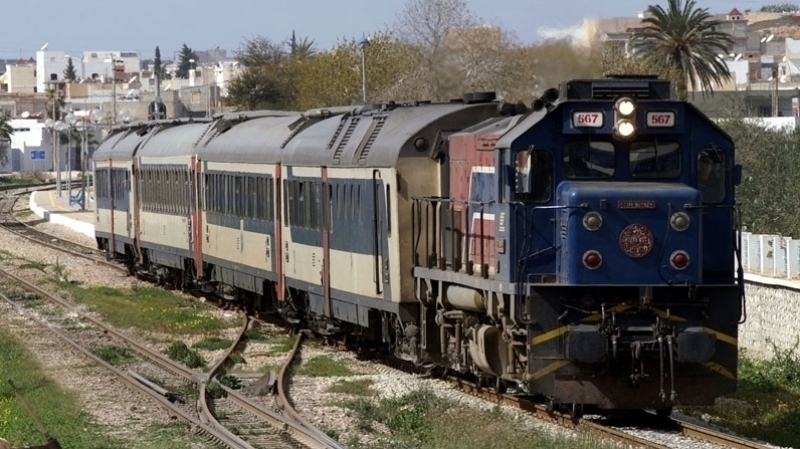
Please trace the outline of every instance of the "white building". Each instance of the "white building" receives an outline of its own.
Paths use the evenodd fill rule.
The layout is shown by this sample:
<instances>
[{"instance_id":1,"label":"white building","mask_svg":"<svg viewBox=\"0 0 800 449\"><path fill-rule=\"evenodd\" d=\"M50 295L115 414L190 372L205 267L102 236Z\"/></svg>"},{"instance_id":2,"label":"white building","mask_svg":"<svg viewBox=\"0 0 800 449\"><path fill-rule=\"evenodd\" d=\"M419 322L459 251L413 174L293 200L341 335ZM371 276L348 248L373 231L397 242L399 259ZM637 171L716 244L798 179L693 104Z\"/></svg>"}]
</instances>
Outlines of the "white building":
<instances>
[{"instance_id":1,"label":"white building","mask_svg":"<svg viewBox=\"0 0 800 449\"><path fill-rule=\"evenodd\" d=\"M62 51L53 51L44 49L36 52L36 86L37 92L47 92L49 83L58 82L63 82L64 78L64 72L68 63L68 55ZM74 59L72 64L75 65Z\"/></svg>"},{"instance_id":2,"label":"white building","mask_svg":"<svg viewBox=\"0 0 800 449\"><path fill-rule=\"evenodd\" d=\"M64 81L64 72L67 67L70 57L78 79L103 79L110 78L114 72L115 62L117 72L132 73L140 73L140 58L138 52L128 51L85 51L82 56L68 54L62 51L44 50L36 52L36 87L38 92L46 92L48 83Z\"/></svg>"},{"instance_id":3,"label":"white building","mask_svg":"<svg viewBox=\"0 0 800 449\"><path fill-rule=\"evenodd\" d=\"M52 158L52 144L49 130L44 126L44 122L34 119L10 119L9 123L13 130L7 154L7 160L0 160L0 172L10 172L14 171L21 172L50 171Z\"/></svg>"},{"instance_id":4,"label":"white building","mask_svg":"<svg viewBox=\"0 0 800 449\"><path fill-rule=\"evenodd\" d=\"M35 72L35 66L32 64L7 64L5 73L0 76L0 91L4 92L13 93L31 94L37 92L37 88Z\"/></svg>"}]
</instances>

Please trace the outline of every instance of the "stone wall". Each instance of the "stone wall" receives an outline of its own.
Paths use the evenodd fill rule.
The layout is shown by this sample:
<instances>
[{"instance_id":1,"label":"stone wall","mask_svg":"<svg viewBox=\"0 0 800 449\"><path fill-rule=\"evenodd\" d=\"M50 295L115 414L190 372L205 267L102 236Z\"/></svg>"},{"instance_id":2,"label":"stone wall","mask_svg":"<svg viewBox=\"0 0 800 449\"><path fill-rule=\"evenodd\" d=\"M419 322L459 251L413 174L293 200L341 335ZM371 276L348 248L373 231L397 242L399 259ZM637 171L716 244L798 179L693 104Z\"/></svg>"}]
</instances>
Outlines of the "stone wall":
<instances>
[{"instance_id":1,"label":"stone wall","mask_svg":"<svg viewBox=\"0 0 800 449\"><path fill-rule=\"evenodd\" d=\"M773 345L781 350L789 350L797 347L800 336L800 286L786 281L747 275L745 307L746 307L746 322L739 327L739 346L749 355L756 358L769 359L774 355Z\"/></svg>"}]
</instances>

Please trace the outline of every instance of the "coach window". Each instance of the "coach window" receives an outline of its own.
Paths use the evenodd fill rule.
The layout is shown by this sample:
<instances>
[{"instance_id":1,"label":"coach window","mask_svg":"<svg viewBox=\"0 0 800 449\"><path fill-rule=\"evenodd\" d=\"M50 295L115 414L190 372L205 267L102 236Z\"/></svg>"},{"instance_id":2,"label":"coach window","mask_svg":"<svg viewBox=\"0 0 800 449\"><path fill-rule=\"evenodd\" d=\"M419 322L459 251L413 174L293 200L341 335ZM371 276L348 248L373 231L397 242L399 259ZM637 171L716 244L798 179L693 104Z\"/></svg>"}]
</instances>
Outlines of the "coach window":
<instances>
[{"instance_id":1,"label":"coach window","mask_svg":"<svg viewBox=\"0 0 800 449\"><path fill-rule=\"evenodd\" d=\"M681 172L681 155L680 146L677 142L663 141L656 138L651 140L632 142L629 151L629 168L631 176L635 178L675 178L679 176Z\"/></svg>"},{"instance_id":2,"label":"coach window","mask_svg":"<svg viewBox=\"0 0 800 449\"><path fill-rule=\"evenodd\" d=\"M515 170L516 174L515 185L515 198L519 201L527 201L539 203L545 203L549 201L552 195L553 173L553 159L551 153L546 150L531 148L531 149L517 152L515 159Z\"/></svg>"},{"instance_id":3,"label":"coach window","mask_svg":"<svg viewBox=\"0 0 800 449\"><path fill-rule=\"evenodd\" d=\"M565 177L571 179L604 178L610 177L614 175L614 169L615 149L613 143L604 141L592 141L590 138L577 141L569 142L565 145L563 153L564 155L562 169Z\"/></svg>"}]
</instances>

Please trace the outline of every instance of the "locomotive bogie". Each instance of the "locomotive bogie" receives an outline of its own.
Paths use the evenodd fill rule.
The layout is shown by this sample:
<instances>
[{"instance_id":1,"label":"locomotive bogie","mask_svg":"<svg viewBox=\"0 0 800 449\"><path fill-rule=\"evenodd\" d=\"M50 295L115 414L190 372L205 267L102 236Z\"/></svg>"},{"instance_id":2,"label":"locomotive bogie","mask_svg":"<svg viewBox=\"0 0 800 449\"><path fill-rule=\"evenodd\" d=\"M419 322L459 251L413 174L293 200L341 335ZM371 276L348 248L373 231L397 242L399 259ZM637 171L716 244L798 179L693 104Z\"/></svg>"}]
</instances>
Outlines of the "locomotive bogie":
<instances>
[{"instance_id":1,"label":"locomotive bogie","mask_svg":"<svg viewBox=\"0 0 800 449\"><path fill-rule=\"evenodd\" d=\"M737 286L675 287L590 287L535 286L526 302L531 322L528 326L528 378L531 389L566 403L592 404L602 408L659 408L675 405L710 405L717 396L735 391L737 355L737 323L741 309L738 300L739 291ZM708 389L698 388L698 384L707 385Z\"/></svg>"}]
</instances>

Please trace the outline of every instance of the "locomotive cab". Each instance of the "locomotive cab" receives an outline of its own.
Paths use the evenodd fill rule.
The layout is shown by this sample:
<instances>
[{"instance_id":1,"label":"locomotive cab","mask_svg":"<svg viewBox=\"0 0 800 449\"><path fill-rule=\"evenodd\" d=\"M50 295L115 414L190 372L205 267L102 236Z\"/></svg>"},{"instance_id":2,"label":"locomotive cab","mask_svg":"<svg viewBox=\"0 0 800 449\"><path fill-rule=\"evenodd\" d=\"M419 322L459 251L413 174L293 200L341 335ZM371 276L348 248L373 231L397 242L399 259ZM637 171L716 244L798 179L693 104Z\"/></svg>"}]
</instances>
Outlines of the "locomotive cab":
<instances>
[{"instance_id":1,"label":"locomotive cab","mask_svg":"<svg viewBox=\"0 0 800 449\"><path fill-rule=\"evenodd\" d=\"M498 150L506 149L514 178L509 193L518 218L508 233L512 256L512 277L521 287L528 338L526 387L550 397L554 403L590 404L605 408L668 408L676 404L711 404L714 398L735 389L737 328L741 307L742 287L734 275L734 259L738 252L734 191L741 169L733 165L734 145L728 136L690 104L671 100L669 82L650 78L576 80L564 86L562 100L539 102L540 110L528 116L528 126L519 126L498 141Z\"/></svg>"}]
</instances>

